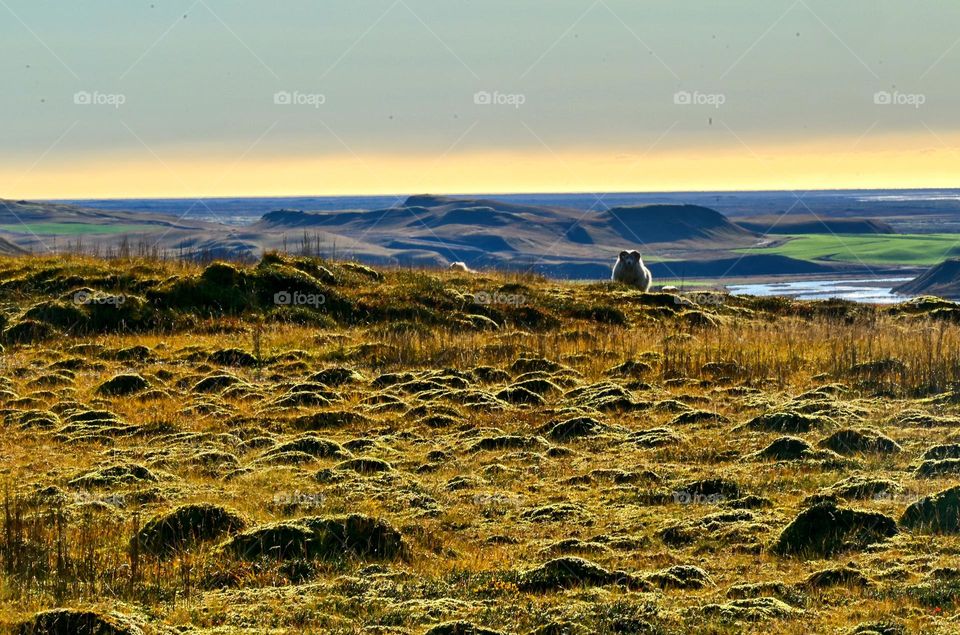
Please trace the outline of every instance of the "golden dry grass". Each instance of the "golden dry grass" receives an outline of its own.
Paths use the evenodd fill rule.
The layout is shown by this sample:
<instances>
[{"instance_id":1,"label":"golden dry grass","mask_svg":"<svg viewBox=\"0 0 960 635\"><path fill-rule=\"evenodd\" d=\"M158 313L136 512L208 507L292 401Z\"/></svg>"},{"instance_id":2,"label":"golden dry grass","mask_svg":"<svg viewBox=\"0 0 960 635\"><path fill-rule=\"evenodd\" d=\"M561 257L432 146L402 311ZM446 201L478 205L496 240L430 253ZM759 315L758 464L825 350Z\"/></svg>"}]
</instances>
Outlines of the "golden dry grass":
<instances>
[{"instance_id":1,"label":"golden dry grass","mask_svg":"<svg viewBox=\"0 0 960 635\"><path fill-rule=\"evenodd\" d=\"M570 285L524 276L387 270L380 280L339 263L322 263L337 281L323 284L349 308L308 307L316 316L279 312L260 298L233 312L162 305L173 276L200 278L200 266L144 261L10 259L0 263L0 298L12 329L32 307L83 288L144 298L143 314L117 327L55 325L55 333L26 342L8 340L4 354L0 462L5 493L0 584L0 623L13 626L48 608L79 607L128 615L143 632L252 633L420 633L456 619L499 632L623 633L851 632L859 625L889 620L907 632L956 632L960 586L946 567L956 567L960 537L901 529L895 537L820 558L785 557L770 550L782 530L824 490L852 475L892 481L902 489L839 504L899 519L909 504L956 484L958 473L917 479L920 456L933 445L959 442L955 386L960 377L960 332L947 303L921 303L910 310L698 296L698 304L606 284ZM245 559L223 550L231 531L163 558L131 548L130 538L151 518L190 503L209 503L234 511L253 529L278 521L360 514L383 520L402 533L410 555L386 559L355 553ZM870 427L899 444L901 452L777 461L750 457L784 434L740 427L760 414L785 411L810 413L823 427L790 434L813 445L836 429ZM534 591L523 588L528 570L562 557L581 557L615 574L610 581ZM528 377L543 403L506 403L494 397L523 374L519 359L545 359L560 366ZM266 458L274 447L312 434L345 447L343 456ZM108 466L146 467L157 481L110 482L97 486L70 484L77 477ZM783 582L782 588L753 592L786 603L749 614L731 605L737 585ZM681 564L699 567L710 579L700 589L649 583L651 573ZM814 588L801 584L813 573L852 562L870 582ZM138 373L150 383L150 395L103 396L97 387L120 373ZM551 438L544 425L589 416L601 427L585 437ZM296 417L331 411L363 414L364 418L304 431ZM114 412L120 429L71 427L71 417L93 409ZM738 495L696 496L687 491L695 481L720 478L739 487ZM350 368L363 376L341 385L304 384L312 374L328 368ZM346 455L384 460L392 469L371 474L336 468ZM199 393L197 382L226 372L238 379L242 389ZM209 360L211 352L242 348L256 363L239 366ZM664 427L677 437L664 445L644 447L633 434ZM623 400L592 400L570 391L602 382ZM319 265L278 257L280 279L307 285L292 272ZM279 402L296 385L317 399L311 403ZM631 377L610 372L628 359L648 364ZM118 359L117 350L149 348L147 358ZM413 374L390 386L378 377L405 371ZM469 318L480 313L498 322L494 329ZM46 424L23 413L54 413ZM897 418L914 410L918 418L903 426ZM447 414L432 427L423 414Z\"/></svg>"}]
</instances>

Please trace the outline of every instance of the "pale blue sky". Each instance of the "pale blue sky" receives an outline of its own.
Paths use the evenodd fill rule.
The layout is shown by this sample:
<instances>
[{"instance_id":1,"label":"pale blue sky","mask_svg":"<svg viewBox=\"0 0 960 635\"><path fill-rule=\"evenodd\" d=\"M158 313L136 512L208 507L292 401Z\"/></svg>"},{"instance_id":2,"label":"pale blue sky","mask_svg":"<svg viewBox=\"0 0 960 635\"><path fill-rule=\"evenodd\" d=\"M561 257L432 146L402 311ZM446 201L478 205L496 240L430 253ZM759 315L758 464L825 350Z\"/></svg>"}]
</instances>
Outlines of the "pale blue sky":
<instances>
[{"instance_id":1,"label":"pale blue sky","mask_svg":"<svg viewBox=\"0 0 960 635\"><path fill-rule=\"evenodd\" d=\"M730 1L538 0L348 0L257 2L246 0L165 0L52 2L48 0L1 0L0 5L0 139L0 163L30 165L59 140L44 162L119 152L141 151L239 155L260 139L253 152L261 156L383 152L441 153L448 150L600 148L628 152L662 149L899 132L948 136L955 131L960 89L956 79L960 61L960 3L885 1ZM880 107L872 101L876 90L923 94L923 107ZM121 108L78 106L72 97L79 91L124 95ZM321 108L275 105L275 91L324 94ZM677 106L672 96L679 90L724 95L723 106ZM473 94L481 90L524 95L522 107L476 105Z\"/></svg>"}]
</instances>

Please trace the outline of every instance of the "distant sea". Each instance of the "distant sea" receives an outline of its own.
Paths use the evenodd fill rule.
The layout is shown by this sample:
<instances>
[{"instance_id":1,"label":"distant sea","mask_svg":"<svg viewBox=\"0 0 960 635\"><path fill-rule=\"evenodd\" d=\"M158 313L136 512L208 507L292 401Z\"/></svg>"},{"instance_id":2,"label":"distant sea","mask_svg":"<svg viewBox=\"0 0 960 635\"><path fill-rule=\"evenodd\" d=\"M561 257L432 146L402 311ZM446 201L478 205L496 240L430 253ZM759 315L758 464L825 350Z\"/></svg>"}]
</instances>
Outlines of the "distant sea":
<instances>
[{"instance_id":1,"label":"distant sea","mask_svg":"<svg viewBox=\"0 0 960 635\"><path fill-rule=\"evenodd\" d=\"M927 189L923 190L838 190L805 192L775 191L753 192L583 193L497 194L456 194L455 197L495 199L520 204L554 206L601 211L615 206L660 203L685 203L710 207L729 216L784 213L835 216L893 217L892 222L900 232L909 233L960 231L960 189ZM57 201L106 210L122 210L171 215L198 220L243 225L255 222L265 213L276 210L328 211L350 209L380 209L403 204L406 196L298 196L290 197L173 199L74 199ZM932 224L930 214L938 216Z\"/></svg>"}]
</instances>

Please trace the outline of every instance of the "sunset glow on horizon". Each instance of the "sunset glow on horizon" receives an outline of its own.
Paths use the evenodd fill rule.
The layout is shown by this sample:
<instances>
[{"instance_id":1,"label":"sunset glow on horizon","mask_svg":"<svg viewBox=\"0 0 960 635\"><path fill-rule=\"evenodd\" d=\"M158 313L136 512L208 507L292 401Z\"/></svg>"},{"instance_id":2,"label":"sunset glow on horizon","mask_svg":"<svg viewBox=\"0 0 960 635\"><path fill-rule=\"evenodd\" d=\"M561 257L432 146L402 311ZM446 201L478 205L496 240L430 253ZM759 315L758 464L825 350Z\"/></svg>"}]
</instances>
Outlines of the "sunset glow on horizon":
<instances>
[{"instance_id":1,"label":"sunset glow on horizon","mask_svg":"<svg viewBox=\"0 0 960 635\"><path fill-rule=\"evenodd\" d=\"M859 144L854 150L846 140L772 147L694 149L638 155L614 151L455 152L439 158L428 155L342 155L307 157L249 157L242 159L144 156L102 157L66 162L52 162L26 173L14 166L0 166L0 182L7 184L2 197L24 199L145 198L199 198L206 197L402 195L421 193L450 194L577 192L643 192L948 188L957 186L956 176L960 171L960 157L950 146L934 146L924 139L901 138Z\"/></svg>"}]
</instances>

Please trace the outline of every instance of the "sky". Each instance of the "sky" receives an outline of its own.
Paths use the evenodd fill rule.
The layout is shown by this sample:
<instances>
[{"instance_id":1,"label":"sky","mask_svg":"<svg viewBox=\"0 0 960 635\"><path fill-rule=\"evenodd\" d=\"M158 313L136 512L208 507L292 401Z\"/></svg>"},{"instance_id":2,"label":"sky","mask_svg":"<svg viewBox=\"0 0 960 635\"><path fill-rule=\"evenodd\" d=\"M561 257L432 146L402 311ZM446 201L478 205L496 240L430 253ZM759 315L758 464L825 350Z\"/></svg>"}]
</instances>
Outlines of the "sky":
<instances>
[{"instance_id":1,"label":"sky","mask_svg":"<svg viewBox=\"0 0 960 635\"><path fill-rule=\"evenodd\" d=\"M0 0L0 198L53 198L629 191L953 187L960 167L960 81L960 3L941 0L918 2L883 0L673 0L657 2L625 0L288 0L272 3L249 0L87 0L71 3L46 0Z\"/></svg>"}]
</instances>

